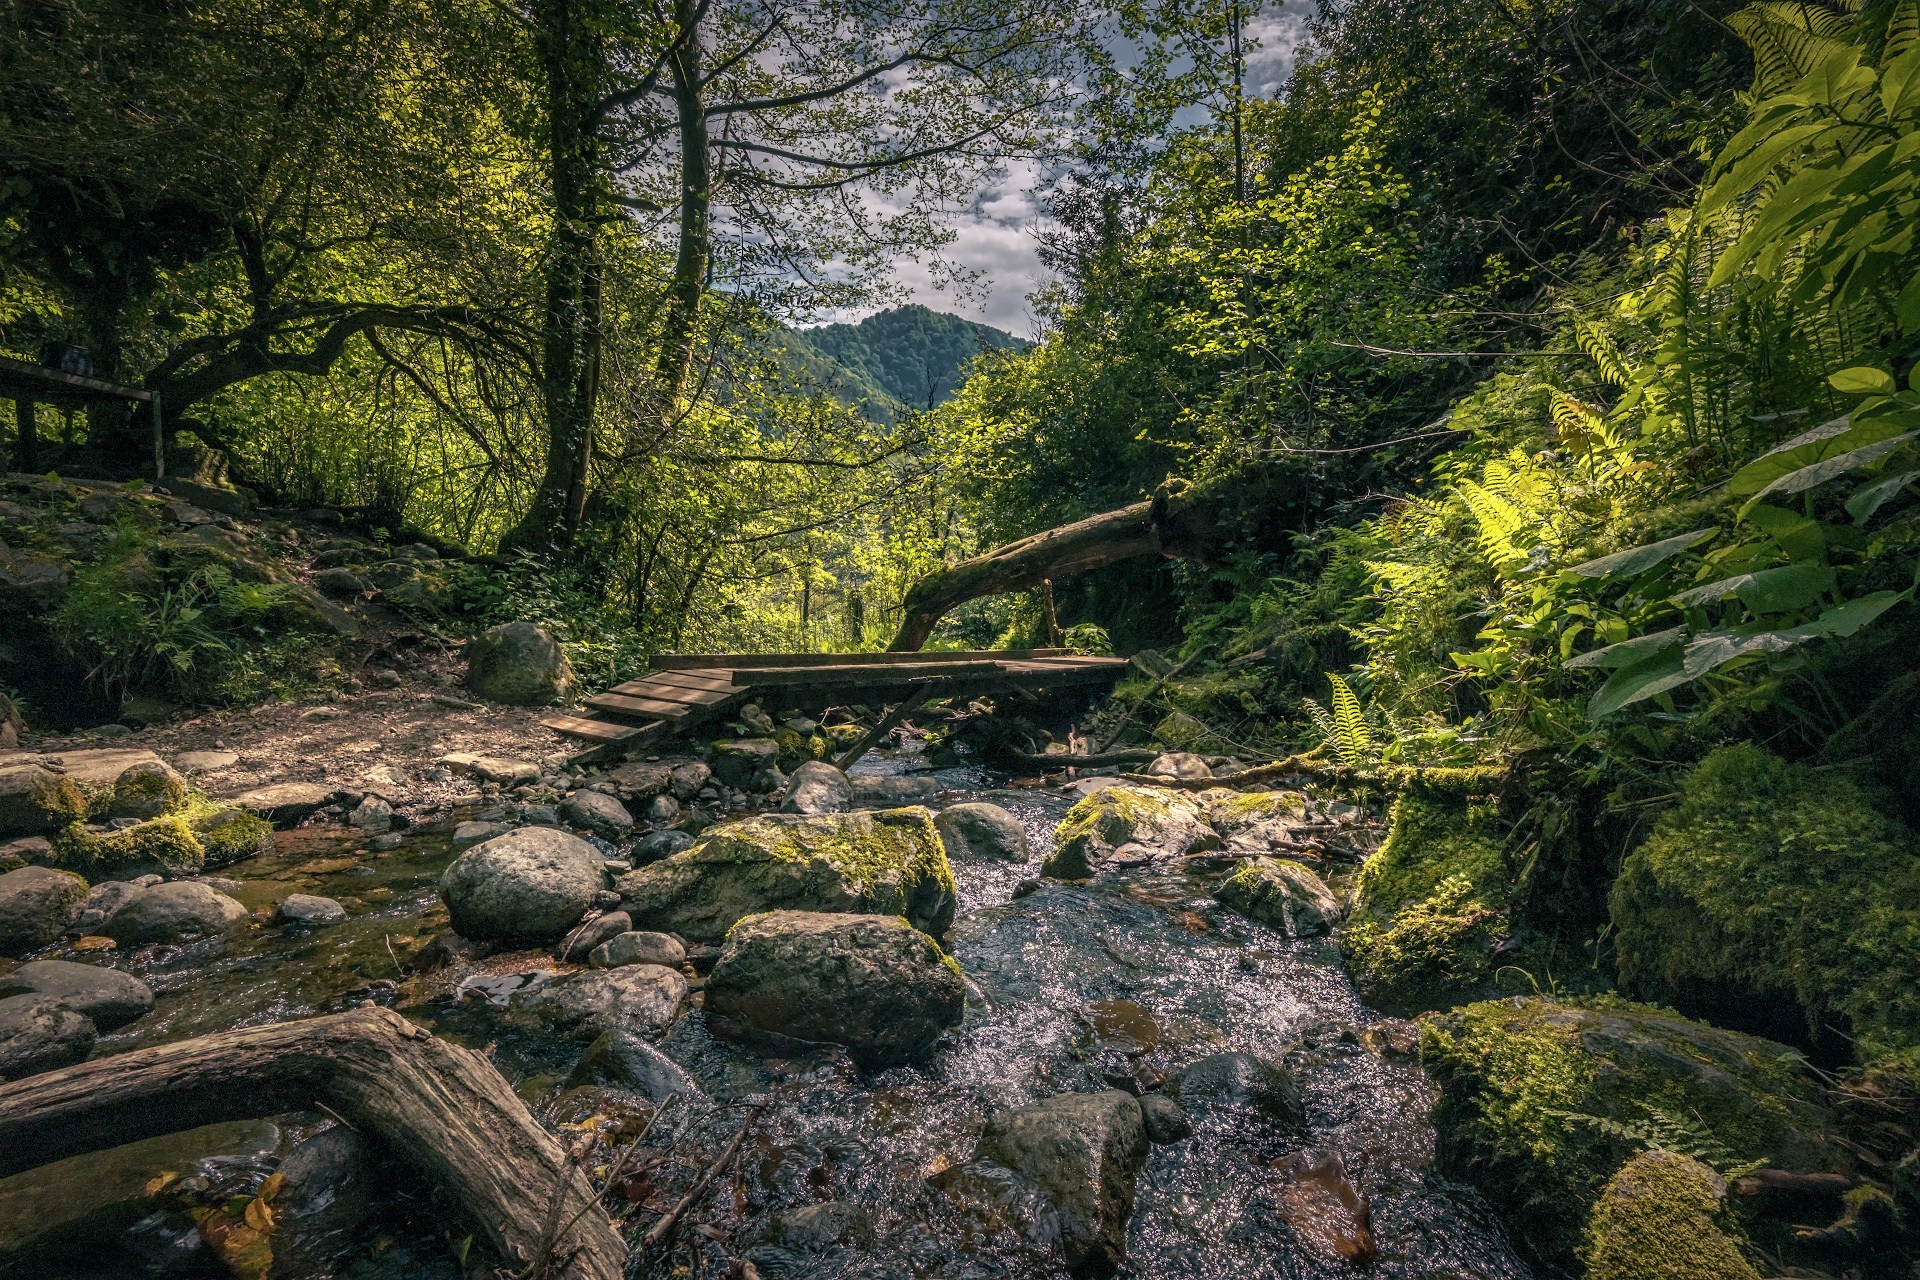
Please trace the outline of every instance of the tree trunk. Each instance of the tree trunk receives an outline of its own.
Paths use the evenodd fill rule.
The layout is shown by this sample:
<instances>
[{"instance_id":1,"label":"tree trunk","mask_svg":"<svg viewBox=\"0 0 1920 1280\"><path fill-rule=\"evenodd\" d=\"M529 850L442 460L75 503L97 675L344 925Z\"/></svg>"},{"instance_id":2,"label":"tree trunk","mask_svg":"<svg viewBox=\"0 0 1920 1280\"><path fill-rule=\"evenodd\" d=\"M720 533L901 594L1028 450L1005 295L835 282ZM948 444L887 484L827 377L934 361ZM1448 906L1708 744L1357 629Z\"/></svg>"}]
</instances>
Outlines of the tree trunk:
<instances>
[{"instance_id":1,"label":"tree trunk","mask_svg":"<svg viewBox=\"0 0 1920 1280\"><path fill-rule=\"evenodd\" d=\"M14 454L14 470L25 473L36 473L39 468L38 434L35 402L26 398L15 399L17 436Z\"/></svg>"},{"instance_id":2,"label":"tree trunk","mask_svg":"<svg viewBox=\"0 0 1920 1280\"><path fill-rule=\"evenodd\" d=\"M494 1067L475 1053L438 1039L390 1010L364 1008L334 1015L197 1037L0 1084L0 1177L72 1156L213 1123L265 1116L322 1104L447 1192L474 1233L513 1268L523 1271L540 1253L555 1195L563 1196L551 1275L569 1280L621 1280L629 1251L601 1207L586 1175L571 1164L558 1142L539 1126Z\"/></svg>"},{"instance_id":3,"label":"tree trunk","mask_svg":"<svg viewBox=\"0 0 1920 1280\"><path fill-rule=\"evenodd\" d=\"M1024 538L924 576L910 588L904 600L905 616L889 650L910 652L923 647L940 618L967 600L1030 588L1059 577L1086 572L1145 555L1202 559L1231 532L1216 526L1217 505L1208 492L1194 489L1184 481L1171 477L1160 485L1151 499Z\"/></svg>"},{"instance_id":4,"label":"tree trunk","mask_svg":"<svg viewBox=\"0 0 1920 1280\"><path fill-rule=\"evenodd\" d=\"M711 254L712 173L699 22L703 6L696 0L675 0L676 44L667 59L678 117L681 165L679 238L655 371L655 382L643 431L649 435L644 444L651 446L664 436L689 381L698 333L700 307L706 293Z\"/></svg>"}]
</instances>

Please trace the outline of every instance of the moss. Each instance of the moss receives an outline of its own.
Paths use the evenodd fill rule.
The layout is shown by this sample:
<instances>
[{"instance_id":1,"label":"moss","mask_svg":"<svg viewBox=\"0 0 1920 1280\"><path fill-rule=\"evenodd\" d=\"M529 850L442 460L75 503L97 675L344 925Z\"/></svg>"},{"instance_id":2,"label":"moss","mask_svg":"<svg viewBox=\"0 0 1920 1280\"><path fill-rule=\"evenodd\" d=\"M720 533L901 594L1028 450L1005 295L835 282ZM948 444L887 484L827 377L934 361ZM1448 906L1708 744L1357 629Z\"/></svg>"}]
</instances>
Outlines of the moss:
<instances>
[{"instance_id":1,"label":"moss","mask_svg":"<svg viewBox=\"0 0 1920 1280\"><path fill-rule=\"evenodd\" d=\"M1074 804L1056 829L1054 853L1043 863L1042 874L1059 878L1078 879L1092 875L1093 851L1102 846L1117 846L1135 838L1139 830L1176 822L1180 815L1175 806L1186 798L1174 792L1157 792L1145 788L1119 785L1100 788Z\"/></svg>"},{"instance_id":2,"label":"moss","mask_svg":"<svg viewBox=\"0 0 1920 1280\"><path fill-rule=\"evenodd\" d=\"M772 736L779 748L777 762L782 770L790 773L808 759L815 758L810 751L806 737L795 730L783 726L777 729Z\"/></svg>"},{"instance_id":3,"label":"moss","mask_svg":"<svg viewBox=\"0 0 1920 1280\"><path fill-rule=\"evenodd\" d=\"M184 780L170 768L150 762L127 769L120 774L113 787L111 798L111 812L120 816L149 818L178 813L189 807L191 794Z\"/></svg>"},{"instance_id":4,"label":"moss","mask_svg":"<svg viewBox=\"0 0 1920 1280\"><path fill-rule=\"evenodd\" d=\"M952 871L927 809L906 808L859 815L824 815L817 818L765 822L751 818L738 826L770 855L786 862L803 862L821 858L833 866L862 896L872 894L884 881L891 882L904 870L917 879L928 879L948 893L957 890ZM866 824L849 820L860 815L872 820Z\"/></svg>"},{"instance_id":5,"label":"moss","mask_svg":"<svg viewBox=\"0 0 1920 1280\"><path fill-rule=\"evenodd\" d=\"M179 815L167 815L114 831L96 832L79 823L70 824L53 842L56 865L93 878L125 870L150 870L157 867L170 876L198 874L206 865L207 851L185 819Z\"/></svg>"},{"instance_id":6,"label":"moss","mask_svg":"<svg viewBox=\"0 0 1920 1280\"><path fill-rule=\"evenodd\" d=\"M1210 814L1215 824L1231 826L1255 822L1271 817L1298 814L1304 811L1307 801L1305 795L1297 791L1227 792L1216 791L1208 794L1217 797L1210 806Z\"/></svg>"},{"instance_id":7,"label":"moss","mask_svg":"<svg viewBox=\"0 0 1920 1280\"><path fill-rule=\"evenodd\" d=\"M1723 1215L1724 1182L1712 1169L1684 1155L1650 1150L1629 1161L1607 1184L1593 1210L1582 1251L1587 1267L1587 1280L1759 1280L1759 1275L1743 1254L1737 1234Z\"/></svg>"},{"instance_id":8,"label":"moss","mask_svg":"<svg viewBox=\"0 0 1920 1280\"><path fill-rule=\"evenodd\" d=\"M1783 761L1749 744L1715 751L1688 776L1679 804L1662 816L1651 837L1627 857L1610 898L1620 982L1633 993L1676 1003L1701 990L1719 990L1742 1002L1794 1000L1814 1028L1842 1017L1849 1021L1863 1061L1920 1043L1920 854L1912 831L1878 812L1871 796L1843 776Z\"/></svg>"},{"instance_id":9,"label":"moss","mask_svg":"<svg viewBox=\"0 0 1920 1280\"><path fill-rule=\"evenodd\" d=\"M1566 1002L1528 997L1472 1004L1422 1023L1422 1061L1442 1091L1434 1113L1443 1169L1474 1181L1510 1222L1516 1236L1538 1257L1558 1267L1571 1258L1603 1186L1639 1145L1625 1133L1659 1123L1693 1132L1735 1161L1762 1159L1790 1169L1844 1168L1847 1156L1820 1136L1835 1124L1801 1059L1779 1044L1691 1021L1667 1010L1606 997Z\"/></svg>"},{"instance_id":10,"label":"moss","mask_svg":"<svg viewBox=\"0 0 1920 1280\"><path fill-rule=\"evenodd\" d=\"M202 800L194 806L188 816L189 824L205 849L207 867L222 867L271 850L273 843L273 826L264 819L244 810L227 808Z\"/></svg>"},{"instance_id":11,"label":"moss","mask_svg":"<svg viewBox=\"0 0 1920 1280\"><path fill-rule=\"evenodd\" d=\"M1388 918L1371 917L1356 920L1343 933L1342 946L1358 991L1369 1004L1392 1013L1409 1014L1454 1003L1462 994L1486 988L1495 975L1494 949L1504 937L1506 917L1479 899L1469 878L1457 874L1444 880L1430 897L1407 906Z\"/></svg>"}]
</instances>

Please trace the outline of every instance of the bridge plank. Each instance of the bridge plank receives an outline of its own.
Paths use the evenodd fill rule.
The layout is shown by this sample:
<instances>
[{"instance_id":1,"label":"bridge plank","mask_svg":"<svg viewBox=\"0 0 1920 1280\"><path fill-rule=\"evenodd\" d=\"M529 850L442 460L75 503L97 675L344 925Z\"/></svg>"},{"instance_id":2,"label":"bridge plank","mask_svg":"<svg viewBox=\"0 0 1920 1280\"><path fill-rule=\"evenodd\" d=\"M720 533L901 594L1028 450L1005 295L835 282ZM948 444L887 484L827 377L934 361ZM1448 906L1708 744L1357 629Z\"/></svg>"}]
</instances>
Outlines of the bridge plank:
<instances>
[{"instance_id":1,"label":"bridge plank","mask_svg":"<svg viewBox=\"0 0 1920 1280\"><path fill-rule=\"evenodd\" d=\"M662 727L664 722L658 721L643 725L617 724L606 721L554 713L540 717L539 723L564 735L605 743L625 741Z\"/></svg>"}]
</instances>

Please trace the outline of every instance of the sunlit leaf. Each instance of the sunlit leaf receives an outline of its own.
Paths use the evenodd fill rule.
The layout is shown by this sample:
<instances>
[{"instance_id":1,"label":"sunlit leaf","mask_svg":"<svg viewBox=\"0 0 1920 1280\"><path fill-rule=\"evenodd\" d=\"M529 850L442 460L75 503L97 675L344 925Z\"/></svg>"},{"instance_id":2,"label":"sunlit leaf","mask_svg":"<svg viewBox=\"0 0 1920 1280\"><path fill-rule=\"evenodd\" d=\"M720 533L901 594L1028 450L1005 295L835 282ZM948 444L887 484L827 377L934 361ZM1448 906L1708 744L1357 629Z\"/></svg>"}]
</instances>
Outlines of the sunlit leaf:
<instances>
[{"instance_id":1,"label":"sunlit leaf","mask_svg":"<svg viewBox=\"0 0 1920 1280\"><path fill-rule=\"evenodd\" d=\"M1634 703L1653 697L1688 681L1689 677L1684 670L1682 645L1676 640L1641 661L1616 671L1595 695L1588 705L1588 716L1593 719L1600 719Z\"/></svg>"},{"instance_id":2,"label":"sunlit leaf","mask_svg":"<svg viewBox=\"0 0 1920 1280\"><path fill-rule=\"evenodd\" d=\"M1728 481L1728 491L1735 496L1749 496L1762 492L1776 479L1805 467L1902 434L1906 424L1885 418L1862 420L1856 419L1852 425L1828 423L1788 442L1740 468Z\"/></svg>"},{"instance_id":3,"label":"sunlit leaf","mask_svg":"<svg viewBox=\"0 0 1920 1280\"><path fill-rule=\"evenodd\" d=\"M1688 678L1695 678L1736 659L1756 653L1782 653L1808 638L1781 631L1769 631L1747 634L1728 631L1717 631L1702 634L1687 645L1683 657L1683 668Z\"/></svg>"},{"instance_id":4,"label":"sunlit leaf","mask_svg":"<svg viewBox=\"0 0 1920 1280\"><path fill-rule=\"evenodd\" d=\"M1714 536L1719 530L1707 528L1665 539L1658 542L1601 557L1570 567L1569 572L1595 578L1613 575L1633 577Z\"/></svg>"},{"instance_id":5,"label":"sunlit leaf","mask_svg":"<svg viewBox=\"0 0 1920 1280\"><path fill-rule=\"evenodd\" d=\"M1909 598L1912 592L1882 591L1858 598L1826 610L1816 620L1791 629L1787 634L1808 637L1844 637L1853 635L1900 602Z\"/></svg>"},{"instance_id":6,"label":"sunlit leaf","mask_svg":"<svg viewBox=\"0 0 1920 1280\"><path fill-rule=\"evenodd\" d=\"M1830 457L1776 477L1751 497L1743 515L1756 503L1773 493L1791 494L1804 491L1852 470L1869 465L1883 458L1920 433L1907 432Z\"/></svg>"},{"instance_id":7,"label":"sunlit leaf","mask_svg":"<svg viewBox=\"0 0 1920 1280\"><path fill-rule=\"evenodd\" d=\"M1898 389L1890 373L1877 368L1862 366L1841 370L1829 376L1828 382L1837 390L1849 394L1871 394L1892 395Z\"/></svg>"},{"instance_id":8,"label":"sunlit leaf","mask_svg":"<svg viewBox=\"0 0 1920 1280\"><path fill-rule=\"evenodd\" d=\"M1620 642L1594 650L1565 662L1563 666L1569 669L1594 668L1619 668L1641 661L1649 654L1678 643L1685 634L1683 625Z\"/></svg>"}]
</instances>

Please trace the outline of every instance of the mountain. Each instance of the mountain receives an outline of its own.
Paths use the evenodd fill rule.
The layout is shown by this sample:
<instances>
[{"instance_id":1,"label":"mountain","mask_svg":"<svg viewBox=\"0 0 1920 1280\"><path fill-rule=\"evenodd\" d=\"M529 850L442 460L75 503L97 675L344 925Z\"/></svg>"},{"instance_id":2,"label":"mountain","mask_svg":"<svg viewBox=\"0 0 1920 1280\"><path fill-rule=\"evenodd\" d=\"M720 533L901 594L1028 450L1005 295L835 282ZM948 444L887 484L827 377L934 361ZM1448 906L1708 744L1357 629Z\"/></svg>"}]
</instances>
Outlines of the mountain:
<instances>
[{"instance_id":1,"label":"mountain","mask_svg":"<svg viewBox=\"0 0 1920 1280\"><path fill-rule=\"evenodd\" d=\"M875 416L894 418L904 409L928 409L947 399L963 383L968 362L984 351L1005 349L1023 352L1032 344L998 329L915 304L874 314L855 324L835 324L785 331L778 340L790 365L839 390L842 400L865 401Z\"/></svg>"}]
</instances>

